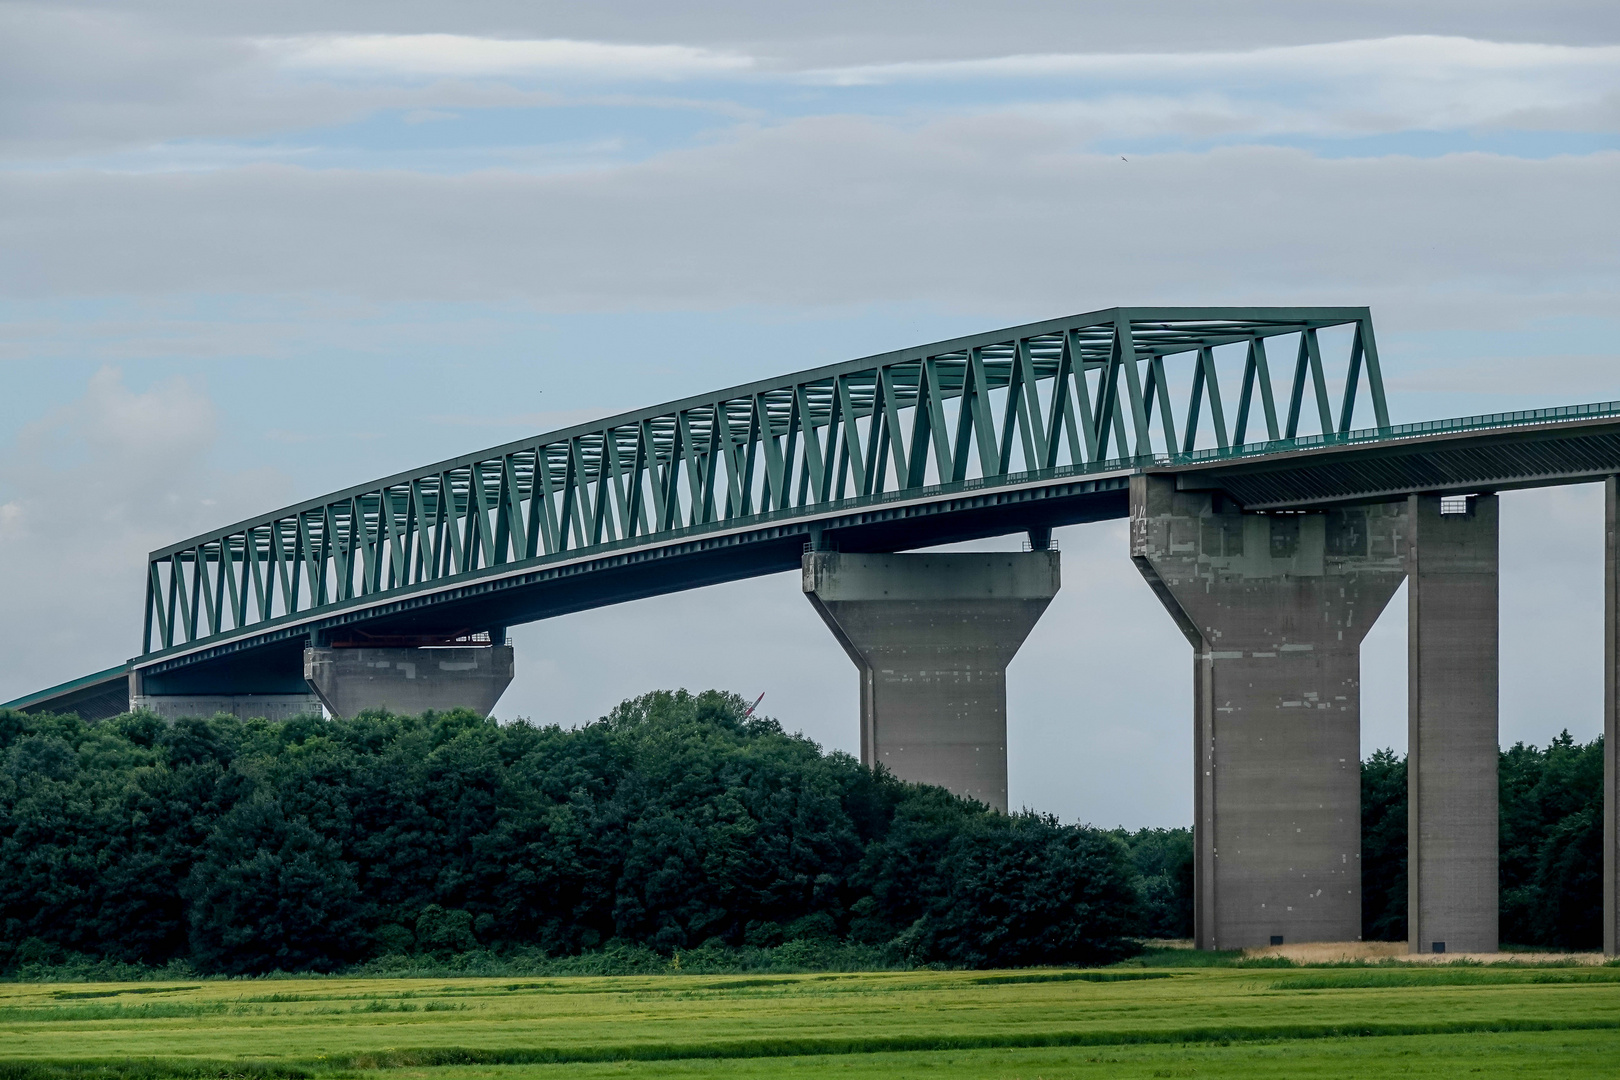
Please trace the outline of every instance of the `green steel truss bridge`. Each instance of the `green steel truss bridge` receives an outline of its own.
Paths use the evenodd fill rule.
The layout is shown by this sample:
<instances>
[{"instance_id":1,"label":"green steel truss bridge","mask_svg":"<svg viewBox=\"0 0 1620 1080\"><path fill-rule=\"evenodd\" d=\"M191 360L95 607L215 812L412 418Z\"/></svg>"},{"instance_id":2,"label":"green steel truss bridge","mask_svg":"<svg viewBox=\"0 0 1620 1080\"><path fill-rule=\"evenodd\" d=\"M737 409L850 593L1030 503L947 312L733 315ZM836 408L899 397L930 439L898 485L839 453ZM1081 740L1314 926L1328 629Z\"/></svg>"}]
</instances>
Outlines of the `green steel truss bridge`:
<instances>
[{"instance_id":1,"label":"green steel truss bridge","mask_svg":"<svg viewBox=\"0 0 1620 1080\"><path fill-rule=\"evenodd\" d=\"M860 760L1007 810L1006 666L1061 585L1053 526L1130 516L1130 558L1193 648L1195 943L1205 949L1358 939L1360 929L1360 640L1402 585L1407 592L1409 952L1494 952L1498 946L1499 489L1605 481L1604 951L1620 955L1620 402L1393 426L1367 308L1117 308L985 333L787 375L538 436L347 489L185 540L149 555L140 655L128 664L9 704L110 716L134 703L171 718L220 711L273 719L320 707L346 717L365 709L492 708L515 671L506 626L646 596L801 567L801 589L860 671ZM897 553L965 539L1028 532L1029 553Z\"/></svg>"},{"instance_id":2,"label":"green steel truss bridge","mask_svg":"<svg viewBox=\"0 0 1620 1080\"><path fill-rule=\"evenodd\" d=\"M138 667L149 687L183 694L232 686L303 688L295 658L307 644L411 645L476 640L510 625L627 600L796 568L808 546L854 552L894 551L1027 530L1040 547L1053 526L1127 516L1129 477L1145 471L1174 473L1183 488L1218 488L1249 509L1299 508L1396 498L1411 492L1469 492L1597 479L1620 469L1620 402L1392 426L1368 308L1114 308L944 341L781 376L557 431L387 477L194 536L149 554ZM17 701L36 706L121 678L123 667Z\"/></svg>"}]
</instances>

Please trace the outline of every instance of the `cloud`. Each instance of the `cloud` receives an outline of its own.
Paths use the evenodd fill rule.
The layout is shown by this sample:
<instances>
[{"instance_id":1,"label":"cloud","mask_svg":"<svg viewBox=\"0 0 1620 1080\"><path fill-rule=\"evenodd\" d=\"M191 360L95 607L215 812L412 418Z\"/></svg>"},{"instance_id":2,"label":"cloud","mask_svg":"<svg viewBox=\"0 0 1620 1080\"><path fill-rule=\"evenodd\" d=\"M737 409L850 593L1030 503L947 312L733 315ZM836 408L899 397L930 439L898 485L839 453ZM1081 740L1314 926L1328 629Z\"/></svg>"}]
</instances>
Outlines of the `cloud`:
<instances>
[{"instance_id":1,"label":"cloud","mask_svg":"<svg viewBox=\"0 0 1620 1080\"><path fill-rule=\"evenodd\" d=\"M1296 150L1254 147L1119 158L1072 150L1061 126L1000 116L907 127L859 118L819 118L748 132L734 141L610 170L543 176L496 172L451 176L255 167L188 176L0 175L0 289L21 297L199 292L512 302L552 311L716 309L740 305L817 306L918 301L1029 315L1134 302L1366 302L1485 321L1571 312L1613 317L1620 270L1620 152L1532 161L1479 154L1327 160Z\"/></svg>"},{"instance_id":2,"label":"cloud","mask_svg":"<svg viewBox=\"0 0 1620 1080\"><path fill-rule=\"evenodd\" d=\"M119 663L138 650L146 552L187 535L284 501L286 480L269 470L220 475L206 463L218 433L217 413L211 401L193 384L178 379L141 391L131 390L118 368L104 368L90 380L82 396L25 426L14 444L0 450L0 590L8 616L0 622L0 699L7 699Z\"/></svg>"},{"instance_id":3,"label":"cloud","mask_svg":"<svg viewBox=\"0 0 1620 1080\"><path fill-rule=\"evenodd\" d=\"M1407 35L1393 37L1214 51L1049 53L827 68L804 73L804 80L843 85L872 85L910 81L954 81L998 79L1089 78L1148 82L1217 76L1255 83L1285 75L1318 80L1350 78L1372 74L1442 83L1472 74L1536 74L1556 72L1612 74L1620 61L1620 45L1560 45L1489 41L1455 36Z\"/></svg>"},{"instance_id":4,"label":"cloud","mask_svg":"<svg viewBox=\"0 0 1620 1080\"><path fill-rule=\"evenodd\" d=\"M1041 54L832 68L803 73L805 81L835 86L877 86L1009 83L1042 100L1021 106L1027 111L1079 120L1101 131L1130 134L1361 134L1413 130L1531 129L1620 131L1620 45L1576 46L1490 42L1466 37L1410 36L1225 51Z\"/></svg>"},{"instance_id":5,"label":"cloud","mask_svg":"<svg viewBox=\"0 0 1620 1080\"><path fill-rule=\"evenodd\" d=\"M1038 4L998 13L994 27L977 11L947 12L910 28L896 13L848 12L841 35L826 12L767 20L739 10L730 17L609 5L587 16L548 18L507 7L482 19L447 13L436 32L413 32L418 18L396 8L345 7L355 21L342 32L308 29L328 20L308 13L300 32L274 32L289 19L265 12L255 20L172 14L164 4L117 9L0 3L0 154L15 166L48 170L75 156L113 155L94 164L119 169L225 168L244 159L276 160L343 137L332 132L388 109L419 118L454 110L606 103L624 88L697 82L733 100L661 103L732 115L798 116L806 109L941 116L1021 111L1067 127L1079 137L1258 139L1445 130L1620 131L1620 45L1485 40L1500 11L1478 9L1472 24L1440 13L1330 20L1292 18L1265 33L1232 36L1232 27L1258 19L1259 2L1224 12L1218 28L1192 11L1147 22L1128 10L1087 11L1085 18ZM534 122L482 128L493 147L533 140ZM1031 44L1061 47L1081 40L1089 51L1027 51ZM1311 40L1309 35L1348 31L1363 35L1350 40Z\"/></svg>"},{"instance_id":6,"label":"cloud","mask_svg":"<svg viewBox=\"0 0 1620 1080\"><path fill-rule=\"evenodd\" d=\"M500 0L462 0L454 5L402 3L397 0L284 0L275 4L217 4L183 0L127 0L119 5L155 25L223 35L258 36L322 31L349 33L441 33L603 41L682 41L705 48L743 50L802 68L1071 50L1142 52L1249 49L1261 46L1418 34L1577 44L1620 40L1620 12L1607 0L1470 0L1410 0L1356 4L1301 4L1294 0L1234 0L1215 6L1204 0L1163 0L1149 5L1132 0L1006 0L992 5L962 0L822 0L814 4L761 4L745 0L594 0L590 4ZM99 11L105 0L55 0L54 7Z\"/></svg>"},{"instance_id":7,"label":"cloud","mask_svg":"<svg viewBox=\"0 0 1620 1080\"><path fill-rule=\"evenodd\" d=\"M647 45L561 39L509 39L438 33L412 34L323 35L266 39L261 43L287 67L341 76L390 75L466 77L555 76L627 80L668 80L742 71L754 67L754 59L744 55L674 44Z\"/></svg>"}]
</instances>

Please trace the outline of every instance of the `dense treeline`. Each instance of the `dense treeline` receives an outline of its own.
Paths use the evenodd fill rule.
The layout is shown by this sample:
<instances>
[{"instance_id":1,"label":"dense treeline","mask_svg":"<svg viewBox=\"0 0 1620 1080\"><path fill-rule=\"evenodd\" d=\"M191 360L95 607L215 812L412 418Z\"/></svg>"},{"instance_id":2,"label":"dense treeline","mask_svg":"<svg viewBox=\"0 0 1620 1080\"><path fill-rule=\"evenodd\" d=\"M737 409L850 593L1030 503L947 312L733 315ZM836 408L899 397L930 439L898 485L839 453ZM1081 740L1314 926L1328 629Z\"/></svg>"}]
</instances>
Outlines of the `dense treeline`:
<instances>
[{"instance_id":1,"label":"dense treeline","mask_svg":"<svg viewBox=\"0 0 1620 1080\"><path fill-rule=\"evenodd\" d=\"M839 949L859 963L986 965L1105 961L1131 954L1135 939L1191 936L1193 838L1189 829L1093 830L1033 814L1001 815L932 787L904 784L753 717L732 694L649 694L580 729L496 723L466 712L271 723L220 718L167 723L142 713L100 722L0 711L0 971L37 963L185 963L200 971L331 970L391 958L644 956L760 954L803 957ZM1544 749L1517 744L1501 756L1502 941L1587 949L1599 942L1602 742L1578 746L1566 733ZM1406 761L1383 750L1362 764L1364 938L1400 940L1406 936Z\"/></svg>"},{"instance_id":2,"label":"dense treeline","mask_svg":"<svg viewBox=\"0 0 1620 1080\"><path fill-rule=\"evenodd\" d=\"M1543 749L1519 743L1501 752L1499 768L1500 800L1500 938L1504 943L1590 950L1601 946L1601 908L1603 739L1580 746L1566 731ZM1368 939L1403 940L1407 937L1407 799L1405 758L1385 749L1362 764L1363 858L1363 937Z\"/></svg>"},{"instance_id":3,"label":"dense treeline","mask_svg":"<svg viewBox=\"0 0 1620 1080\"><path fill-rule=\"evenodd\" d=\"M1145 925L1177 934L1183 832L1106 833L1031 814L1001 815L932 787L904 784L744 713L735 695L651 693L580 729L496 723L466 712L269 723L228 718L166 722L140 713L97 723L0 711L0 966L95 959L155 965L182 959L202 971L332 970L380 956L483 952L557 956L636 945L668 955L696 948L768 948L789 941L848 941L897 962L978 965L1109 961L1130 954Z\"/></svg>"}]
</instances>

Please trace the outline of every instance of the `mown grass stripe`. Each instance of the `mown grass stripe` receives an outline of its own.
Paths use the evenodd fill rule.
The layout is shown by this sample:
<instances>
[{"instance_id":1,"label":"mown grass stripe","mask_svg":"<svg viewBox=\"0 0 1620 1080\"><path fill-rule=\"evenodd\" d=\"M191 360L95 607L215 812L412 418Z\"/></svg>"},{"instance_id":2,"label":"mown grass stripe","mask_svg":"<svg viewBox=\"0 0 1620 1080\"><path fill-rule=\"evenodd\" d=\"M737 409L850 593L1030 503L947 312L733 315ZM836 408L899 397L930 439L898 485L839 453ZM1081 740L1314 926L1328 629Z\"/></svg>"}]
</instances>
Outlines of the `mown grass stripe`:
<instances>
[{"instance_id":1,"label":"mown grass stripe","mask_svg":"<svg viewBox=\"0 0 1620 1080\"><path fill-rule=\"evenodd\" d=\"M1096 983L1133 982L1137 981L1174 978L1174 974L1167 972L1108 972L1081 971L1077 972L1041 972L1026 974L998 975L978 977L967 980L970 984L983 985L1082 981Z\"/></svg>"},{"instance_id":2,"label":"mown grass stripe","mask_svg":"<svg viewBox=\"0 0 1620 1080\"><path fill-rule=\"evenodd\" d=\"M966 1035L914 1035L777 1038L735 1041L489 1049L458 1047L408 1049L281 1062L248 1060L106 1059L33 1059L0 1061L0 1080L308 1080L336 1072L477 1065L563 1064L700 1059L731 1059L901 1052L1039 1048L1176 1043L1198 1044L1311 1039L1620 1029L1620 1017L1578 1020L1514 1019L1428 1023L1302 1024L1191 1027L1145 1031L1084 1031Z\"/></svg>"},{"instance_id":3,"label":"mown grass stripe","mask_svg":"<svg viewBox=\"0 0 1620 1080\"><path fill-rule=\"evenodd\" d=\"M1409 968L1396 970L1341 971L1294 976L1271 983L1270 990L1303 990L1480 986L1601 985L1620 982L1620 969L1604 968L1584 969L1505 969L1463 968L1427 970Z\"/></svg>"}]
</instances>

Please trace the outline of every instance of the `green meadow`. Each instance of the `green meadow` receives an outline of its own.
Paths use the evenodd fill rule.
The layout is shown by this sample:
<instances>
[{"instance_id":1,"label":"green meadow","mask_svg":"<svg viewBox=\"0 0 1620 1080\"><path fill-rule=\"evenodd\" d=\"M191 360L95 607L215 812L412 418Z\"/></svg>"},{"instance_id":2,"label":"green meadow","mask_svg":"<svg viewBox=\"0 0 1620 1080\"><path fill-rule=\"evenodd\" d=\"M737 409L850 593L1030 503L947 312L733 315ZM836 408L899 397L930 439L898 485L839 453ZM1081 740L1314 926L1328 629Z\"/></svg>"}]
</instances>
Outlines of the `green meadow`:
<instances>
[{"instance_id":1,"label":"green meadow","mask_svg":"<svg viewBox=\"0 0 1620 1080\"><path fill-rule=\"evenodd\" d=\"M936 1077L1489 1075L1613 1077L1620 1057L1620 967L1429 967L1136 967L1094 971L919 971L855 974L399 979L325 977L125 983L0 983L0 1080L143 1080L225 1077L460 1080L473 1077L626 1076L932 1076Z\"/></svg>"}]
</instances>

